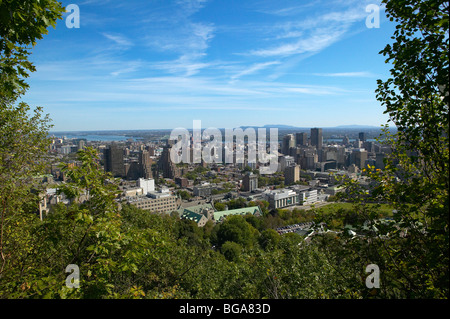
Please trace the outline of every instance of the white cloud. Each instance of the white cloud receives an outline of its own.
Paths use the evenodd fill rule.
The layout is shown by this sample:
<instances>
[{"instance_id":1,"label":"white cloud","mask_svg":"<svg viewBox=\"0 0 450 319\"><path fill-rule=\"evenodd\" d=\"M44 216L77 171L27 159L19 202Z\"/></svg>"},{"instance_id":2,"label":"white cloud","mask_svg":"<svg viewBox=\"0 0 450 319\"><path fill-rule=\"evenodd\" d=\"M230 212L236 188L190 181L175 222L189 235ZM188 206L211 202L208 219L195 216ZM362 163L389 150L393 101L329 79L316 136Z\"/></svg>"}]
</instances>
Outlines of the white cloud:
<instances>
[{"instance_id":1,"label":"white cloud","mask_svg":"<svg viewBox=\"0 0 450 319\"><path fill-rule=\"evenodd\" d=\"M194 54L192 55L183 55L177 59L172 61L165 61L153 63L149 66L152 68L162 70L174 74L181 74L185 76L191 76L196 74L202 70L212 65L212 63L208 63L198 62L203 54Z\"/></svg>"},{"instance_id":2,"label":"white cloud","mask_svg":"<svg viewBox=\"0 0 450 319\"><path fill-rule=\"evenodd\" d=\"M345 90L337 87L321 86L301 86L296 87L287 87L283 89L287 92L304 94L313 95L335 95L344 93L348 92Z\"/></svg>"},{"instance_id":3,"label":"white cloud","mask_svg":"<svg viewBox=\"0 0 450 319\"><path fill-rule=\"evenodd\" d=\"M345 34L346 30L333 28L335 29L322 28L314 31L309 37L305 38L301 38L294 42L286 44L278 45L280 46L264 49L254 50L250 52L250 55L266 57L281 56L289 56L297 54L309 53L313 52L314 53L318 52L328 47L339 40Z\"/></svg>"},{"instance_id":4,"label":"white cloud","mask_svg":"<svg viewBox=\"0 0 450 319\"><path fill-rule=\"evenodd\" d=\"M341 73L314 73L312 74L318 76L331 77L371 77L375 76L371 73L369 72L343 72Z\"/></svg>"},{"instance_id":5,"label":"white cloud","mask_svg":"<svg viewBox=\"0 0 450 319\"><path fill-rule=\"evenodd\" d=\"M260 63L252 65L251 67L247 68L232 76L231 79L235 80L243 76L255 73L256 72L266 68L273 65L277 65L281 63L278 61L272 61L270 62Z\"/></svg>"},{"instance_id":6,"label":"white cloud","mask_svg":"<svg viewBox=\"0 0 450 319\"><path fill-rule=\"evenodd\" d=\"M364 3L360 2L345 3L340 1L334 1L332 5L326 5L319 15L313 11L311 14L305 13L301 19L282 19L282 21L274 23L271 27L272 36L271 43L277 44L253 50L247 53L248 55L264 57L284 57L307 53L315 53L319 52L344 38L349 32L354 24L359 21L363 22L367 15ZM296 7L289 7L270 12L276 15L290 15L287 13L295 13L299 10L303 10L308 7L312 7L312 3Z\"/></svg>"},{"instance_id":7,"label":"white cloud","mask_svg":"<svg viewBox=\"0 0 450 319\"><path fill-rule=\"evenodd\" d=\"M133 45L133 43L123 35L107 33L102 33L103 36L110 40L114 42L118 45L124 47L128 47Z\"/></svg>"}]
</instances>

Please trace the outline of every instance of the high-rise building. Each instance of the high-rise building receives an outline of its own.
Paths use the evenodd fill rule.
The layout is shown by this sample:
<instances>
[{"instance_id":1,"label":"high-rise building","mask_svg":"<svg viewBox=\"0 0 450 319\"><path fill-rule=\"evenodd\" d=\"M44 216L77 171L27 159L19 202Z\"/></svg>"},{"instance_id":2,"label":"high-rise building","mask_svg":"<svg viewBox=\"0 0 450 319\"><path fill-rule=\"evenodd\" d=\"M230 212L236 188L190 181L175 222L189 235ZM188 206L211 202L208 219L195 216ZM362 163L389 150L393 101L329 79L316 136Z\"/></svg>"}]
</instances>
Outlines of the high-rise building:
<instances>
[{"instance_id":1,"label":"high-rise building","mask_svg":"<svg viewBox=\"0 0 450 319\"><path fill-rule=\"evenodd\" d=\"M296 146L307 146L308 144L308 137L306 132L299 132L297 133L296 134Z\"/></svg>"},{"instance_id":2,"label":"high-rise building","mask_svg":"<svg viewBox=\"0 0 450 319\"><path fill-rule=\"evenodd\" d=\"M322 128L311 128L311 145L316 147L316 149L321 149L323 144L323 139Z\"/></svg>"},{"instance_id":3,"label":"high-rise building","mask_svg":"<svg viewBox=\"0 0 450 319\"><path fill-rule=\"evenodd\" d=\"M148 146L147 148L147 152L148 151L150 156L155 156L155 147L153 146Z\"/></svg>"},{"instance_id":4,"label":"high-rise building","mask_svg":"<svg viewBox=\"0 0 450 319\"><path fill-rule=\"evenodd\" d=\"M104 150L104 168L106 172L111 172L114 177L124 177L124 161L123 148L119 147L113 143L110 147Z\"/></svg>"},{"instance_id":5,"label":"high-rise building","mask_svg":"<svg viewBox=\"0 0 450 319\"><path fill-rule=\"evenodd\" d=\"M382 153L376 153L376 158L375 167L376 169L380 169L384 170L385 166L384 159L386 158L386 154Z\"/></svg>"},{"instance_id":6,"label":"high-rise building","mask_svg":"<svg viewBox=\"0 0 450 319\"><path fill-rule=\"evenodd\" d=\"M250 192L256 190L258 187L258 179L257 175L254 175L254 174L250 172L246 174L243 179L243 190L246 191Z\"/></svg>"},{"instance_id":7,"label":"high-rise building","mask_svg":"<svg viewBox=\"0 0 450 319\"><path fill-rule=\"evenodd\" d=\"M280 156L279 159L279 171L282 172L286 169L285 168L294 164L295 164L295 158L291 156Z\"/></svg>"},{"instance_id":8,"label":"high-rise building","mask_svg":"<svg viewBox=\"0 0 450 319\"><path fill-rule=\"evenodd\" d=\"M151 168L152 164L152 160L148 151L146 150L142 150L139 154L139 169L141 177L148 179L148 178L152 178L152 173Z\"/></svg>"},{"instance_id":9,"label":"high-rise building","mask_svg":"<svg viewBox=\"0 0 450 319\"><path fill-rule=\"evenodd\" d=\"M360 132L358 135L359 139L361 142L365 142L366 140L366 133L364 132Z\"/></svg>"},{"instance_id":10,"label":"high-rise building","mask_svg":"<svg viewBox=\"0 0 450 319\"><path fill-rule=\"evenodd\" d=\"M77 143L77 150L83 150L85 148L86 144L86 140L84 139L80 139Z\"/></svg>"},{"instance_id":11,"label":"high-rise building","mask_svg":"<svg viewBox=\"0 0 450 319\"><path fill-rule=\"evenodd\" d=\"M314 147L310 147L303 149L303 151L300 155L300 160L297 161L300 165L302 167L305 169L315 169L315 165L318 161L318 156L317 151Z\"/></svg>"},{"instance_id":12,"label":"high-rise building","mask_svg":"<svg viewBox=\"0 0 450 319\"><path fill-rule=\"evenodd\" d=\"M160 158L158 162L158 167L162 172L164 178L175 179L176 177L180 177L180 171L172 161L170 155L170 148L171 147L167 146L163 148L163 151Z\"/></svg>"},{"instance_id":13,"label":"high-rise building","mask_svg":"<svg viewBox=\"0 0 450 319\"><path fill-rule=\"evenodd\" d=\"M290 155L290 148L295 148L295 146L296 142L293 134L288 134L284 136L282 142L282 147L281 152L286 155Z\"/></svg>"},{"instance_id":14,"label":"high-rise building","mask_svg":"<svg viewBox=\"0 0 450 319\"><path fill-rule=\"evenodd\" d=\"M343 139L342 143L345 147L346 146L350 144L350 140L349 140L348 136L345 136Z\"/></svg>"},{"instance_id":15,"label":"high-rise building","mask_svg":"<svg viewBox=\"0 0 450 319\"><path fill-rule=\"evenodd\" d=\"M292 165L287 167L286 167L284 173L285 171L285 184L288 185L292 184L300 180L300 166L298 165Z\"/></svg>"},{"instance_id":16,"label":"high-rise building","mask_svg":"<svg viewBox=\"0 0 450 319\"><path fill-rule=\"evenodd\" d=\"M124 165L124 177L129 180L137 180L140 176L140 167L139 162L135 159L131 160L127 160L127 161Z\"/></svg>"},{"instance_id":17,"label":"high-rise building","mask_svg":"<svg viewBox=\"0 0 450 319\"><path fill-rule=\"evenodd\" d=\"M365 162L368 158L368 153L366 150L362 149L354 149L351 154L351 164L355 164L359 169L361 169L365 167Z\"/></svg>"}]
</instances>

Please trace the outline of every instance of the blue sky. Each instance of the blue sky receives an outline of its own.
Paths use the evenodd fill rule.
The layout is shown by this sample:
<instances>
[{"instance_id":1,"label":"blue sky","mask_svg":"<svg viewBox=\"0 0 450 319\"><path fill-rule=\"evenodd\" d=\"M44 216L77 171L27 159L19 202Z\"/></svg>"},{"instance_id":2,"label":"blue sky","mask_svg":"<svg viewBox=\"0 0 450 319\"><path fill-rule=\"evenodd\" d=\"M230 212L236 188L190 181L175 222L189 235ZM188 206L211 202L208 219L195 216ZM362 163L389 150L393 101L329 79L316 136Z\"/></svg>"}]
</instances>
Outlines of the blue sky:
<instances>
[{"instance_id":1,"label":"blue sky","mask_svg":"<svg viewBox=\"0 0 450 319\"><path fill-rule=\"evenodd\" d=\"M80 28L67 28L65 20L69 14L37 44L31 57L38 70L29 78L30 89L23 99L33 106L42 106L52 119L55 131L154 129L182 127L192 128L192 120L201 120L203 128L212 127L227 128L250 125L281 124L308 127L325 127L354 124L379 126L387 122L387 116L383 114L383 108L375 97L376 79L388 79L390 66L384 63L385 58L377 53L390 41L395 26L386 19L383 9L379 28L367 28L366 19L369 14L365 9L368 4L380 4L375 0L239 0L120 0L86 0L82 1L63 1L63 5L76 4L80 10Z\"/></svg>"}]
</instances>

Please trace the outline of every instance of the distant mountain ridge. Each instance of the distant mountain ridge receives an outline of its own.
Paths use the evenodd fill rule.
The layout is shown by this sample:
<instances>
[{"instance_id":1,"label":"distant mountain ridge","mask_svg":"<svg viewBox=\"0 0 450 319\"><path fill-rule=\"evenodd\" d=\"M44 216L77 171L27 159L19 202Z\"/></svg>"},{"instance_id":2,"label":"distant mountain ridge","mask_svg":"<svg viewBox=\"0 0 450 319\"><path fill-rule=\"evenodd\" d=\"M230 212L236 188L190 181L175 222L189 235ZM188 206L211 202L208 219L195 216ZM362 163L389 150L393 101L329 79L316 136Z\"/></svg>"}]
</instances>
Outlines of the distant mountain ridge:
<instances>
[{"instance_id":1,"label":"distant mountain ridge","mask_svg":"<svg viewBox=\"0 0 450 319\"><path fill-rule=\"evenodd\" d=\"M309 130L310 128L317 127L325 129L323 130L340 129L381 129L381 125L379 126L361 125L340 125L332 127L311 126L307 127L301 127L289 125L279 124L265 124L262 128L275 128L283 130ZM135 129L133 130L102 130L94 131L96 130L88 131L50 131L49 134L61 134L61 133L82 135L85 134L92 134L94 133L99 135L122 134L130 134L134 133L138 134L153 131L169 131L172 129L141 129L137 130ZM242 125L238 127L245 128L261 128L260 126L253 125L245 126L247 125ZM192 130L189 127L188 130Z\"/></svg>"}]
</instances>

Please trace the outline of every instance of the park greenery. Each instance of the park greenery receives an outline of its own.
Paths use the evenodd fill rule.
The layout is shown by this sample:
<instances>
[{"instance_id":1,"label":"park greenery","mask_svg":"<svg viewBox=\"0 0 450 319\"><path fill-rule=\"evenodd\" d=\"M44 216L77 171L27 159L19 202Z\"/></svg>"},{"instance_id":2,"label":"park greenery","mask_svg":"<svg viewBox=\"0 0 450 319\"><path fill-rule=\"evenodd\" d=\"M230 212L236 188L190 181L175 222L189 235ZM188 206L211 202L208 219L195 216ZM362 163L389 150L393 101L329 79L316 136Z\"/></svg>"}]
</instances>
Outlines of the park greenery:
<instances>
[{"instance_id":1,"label":"park greenery","mask_svg":"<svg viewBox=\"0 0 450 319\"><path fill-rule=\"evenodd\" d=\"M66 165L62 167L69 180L58 190L72 200L70 205L57 204L42 221L36 213L40 193L39 175L45 172L50 120L38 106L31 114L31 107L18 100L28 88L25 78L35 69L29 58L31 49L61 17L64 10L59 2L52 0L2 0L0 7L0 298L158 298L444 298L448 298L449 279L448 116L449 99L448 92L448 0L384 0L387 16L398 24L392 40L381 52L392 66L390 79L378 81L377 97L398 130L394 136L386 125L383 139L393 150L382 171L368 167L365 173L373 180L368 190L353 181L341 179L346 191L337 196L341 203L308 210L269 210L267 202L248 202L238 197L215 207L220 210L259 205L264 216L229 216L221 224L209 222L203 227L175 215L150 213L129 205L120 206L115 200L119 183L101 168L96 149L88 148L77 152L78 166ZM312 221L317 225L316 234L307 239L296 233L279 234L275 228ZM380 268L381 284L379 288L367 288L365 266L375 263ZM66 266L74 264L80 268L80 288L71 288L66 285ZM199 167L190 176L193 180L205 171ZM260 179L260 183L282 182L281 177L274 181ZM181 198L190 195L180 191Z\"/></svg>"}]
</instances>

